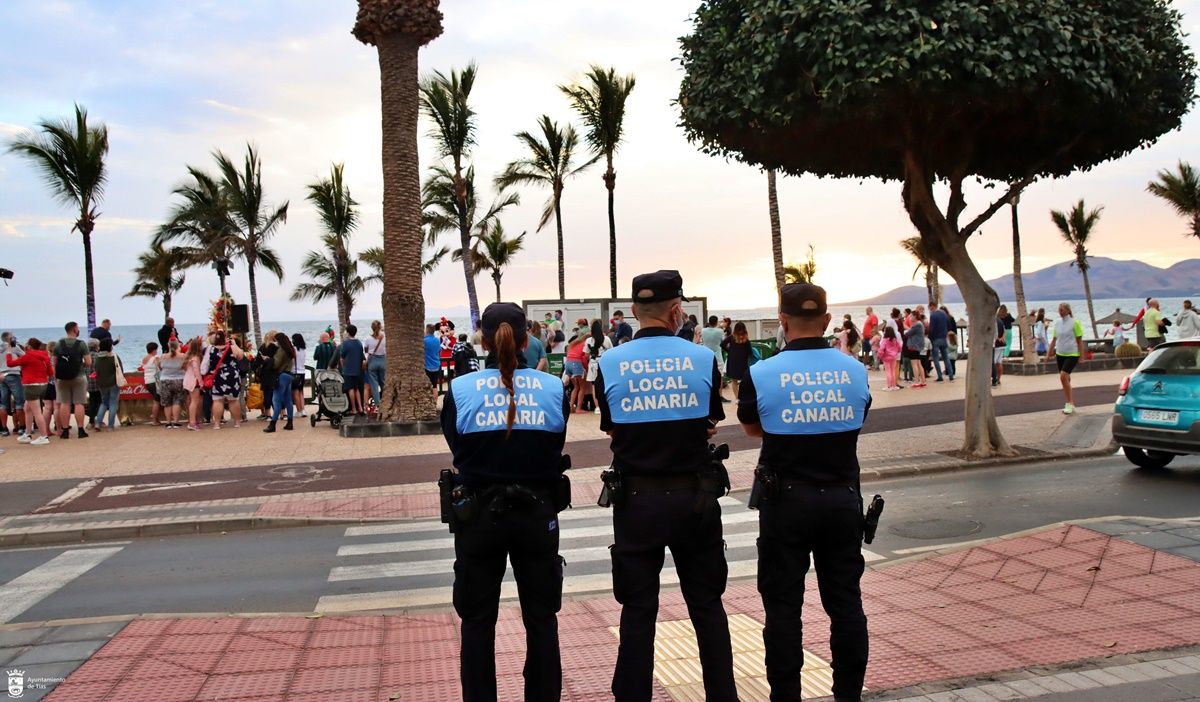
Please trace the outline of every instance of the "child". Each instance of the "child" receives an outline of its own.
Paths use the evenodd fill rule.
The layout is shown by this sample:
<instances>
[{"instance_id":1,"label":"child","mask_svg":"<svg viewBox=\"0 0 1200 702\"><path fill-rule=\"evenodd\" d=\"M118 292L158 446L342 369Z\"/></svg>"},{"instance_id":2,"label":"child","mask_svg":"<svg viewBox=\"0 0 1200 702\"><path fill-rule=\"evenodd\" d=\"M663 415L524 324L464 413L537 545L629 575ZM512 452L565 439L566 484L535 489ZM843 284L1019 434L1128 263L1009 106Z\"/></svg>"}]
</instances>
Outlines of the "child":
<instances>
[{"instance_id":1,"label":"child","mask_svg":"<svg viewBox=\"0 0 1200 702\"><path fill-rule=\"evenodd\" d=\"M883 329L883 336L878 345L878 358L886 371L887 384L884 391L892 391L901 389L897 382L898 364L901 353L901 345L894 328L888 326Z\"/></svg>"},{"instance_id":2,"label":"child","mask_svg":"<svg viewBox=\"0 0 1200 702\"><path fill-rule=\"evenodd\" d=\"M947 354L949 369L949 374L952 379L956 376L956 362L958 353L957 348L958 344L957 339L957 335L955 331L949 331L947 335L948 350Z\"/></svg>"},{"instance_id":3,"label":"child","mask_svg":"<svg viewBox=\"0 0 1200 702\"><path fill-rule=\"evenodd\" d=\"M1114 350L1126 342L1125 331L1119 320L1114 322L1112 327L1106 331L1104 335L1113 337L1113 348Z\"/></svg>"}]
</instances>

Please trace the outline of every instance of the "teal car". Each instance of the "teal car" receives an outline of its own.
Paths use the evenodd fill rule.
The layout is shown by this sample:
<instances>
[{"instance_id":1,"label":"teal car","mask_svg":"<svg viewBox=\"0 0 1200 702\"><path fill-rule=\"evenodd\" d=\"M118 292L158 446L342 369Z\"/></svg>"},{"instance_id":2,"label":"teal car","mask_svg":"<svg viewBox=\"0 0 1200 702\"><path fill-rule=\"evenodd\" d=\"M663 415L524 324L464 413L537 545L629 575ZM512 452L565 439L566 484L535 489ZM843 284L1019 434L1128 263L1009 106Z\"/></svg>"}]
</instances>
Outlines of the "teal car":
<instances>
[{"instance_id":1,"label":"teal car","mask_svg":"<svg viewBox=\"0 0 1200 702\"><path fill-rule=\"evenodd\" d=\"M1113 438L1131 462L1142 468L1163 468L1178 455L1200 454L1200 337L1166 343L1156 348L1121 385L1112 423Z\"/></svg>"}]
</instances>

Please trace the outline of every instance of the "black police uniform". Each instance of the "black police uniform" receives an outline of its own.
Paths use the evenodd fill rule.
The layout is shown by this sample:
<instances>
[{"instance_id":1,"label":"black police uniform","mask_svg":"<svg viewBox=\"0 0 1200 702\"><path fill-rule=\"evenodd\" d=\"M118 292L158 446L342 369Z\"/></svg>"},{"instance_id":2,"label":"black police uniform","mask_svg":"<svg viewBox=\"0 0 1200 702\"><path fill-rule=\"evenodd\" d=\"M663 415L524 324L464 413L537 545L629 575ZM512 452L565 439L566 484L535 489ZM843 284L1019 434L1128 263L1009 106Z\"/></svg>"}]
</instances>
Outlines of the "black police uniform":
<instances>
[{"instance_id":1,"label":"black police uniform","mask_svg":"<svg viewBox=\"0 0 1200 702\"><path fill-rule=\"evenodd\" d=\"M708 446L708 428L725 417L719 395L721 378L713 354L704 347L679 338L666 328L641 329L632 340L607 352L599 359L600 369L595 384L603 429L612 435L613 468L620 476L623 494L613 500L614 544L611 550L614 598L622 605L618 657L611 690L618 702L649 700L652 695L654 642L661 572L666 548L670 549L698 642L706 697L711 702L736 700L727 617L721 600L728 576L719 506L715 499L701 499L698 477L712 467ZM634 278L634 300L646 302L681 298L681 277L671 270ZM639 290L654 290L654 296L639 298Z\"/></svg>"},{"instance_id":2,"label":"black police uniform","mask_svg":"<svg viewBox=\"0 0 1200 702\"><path fill-rule=\"evenodd\" d=\"M561 607L563 560L558 554L559 526L554 494L559 485L569 401L560 378L524 367L524 358L518 349L518 369L514 374L517 415L511 434L506 431L509 397L491 355L485 369L453 380L446 395L441 416L442 429L451 450L462 494L473 496L472 516L454 523L455 549L453 604L462 621L460 670L464 701L496 701L495 632L502 581L508 559L512 562L526 635L525 700L560 700L562 679L558 640L557 613ZM501 311L519 334L524 331L524 314L514 304ZM495 323L492 304L484 314L484 328Z\"/></svg>"},{"instance_id":3,"label":"black police uniform","mask_svg":"<svg viewBox=\"0 0 1200 702\"><path fill-rule=\"evenodd\" d=\"M739 389L738 419L744 425L761 425L764 434L758 469L773 478L770 489L761 481L758 587L764 603L767 676L773 701L801 700L802 616L805 580L812 558L815 563L821 602L830 619L834 696L839 700L859 700L868 657L867 623L861 599L863 517L856 450L858 435L871 401L863 363L832 348L820 337L791 340L780 353L751 367ZM824 292L815 286L789 285L783 289L781 308L793 315L803 300L811 300L824 315Z\"/></svg>"}]
</instances>

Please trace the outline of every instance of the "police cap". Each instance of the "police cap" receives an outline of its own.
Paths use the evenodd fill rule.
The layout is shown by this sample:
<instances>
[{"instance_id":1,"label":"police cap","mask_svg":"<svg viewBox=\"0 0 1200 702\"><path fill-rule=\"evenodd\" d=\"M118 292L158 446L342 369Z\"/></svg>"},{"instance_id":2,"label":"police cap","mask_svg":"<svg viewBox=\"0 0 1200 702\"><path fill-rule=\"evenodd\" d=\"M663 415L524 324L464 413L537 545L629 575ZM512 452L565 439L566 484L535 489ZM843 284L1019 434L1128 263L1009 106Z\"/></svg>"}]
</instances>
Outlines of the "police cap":
<instances>
[{"instance_id":1,"label":"police cap","mask_svg":"<svg viewBox=\"0 0 1200 702\"><path fill-rule=\"evenodd\" d=\"M642 274L633 278L632 285L632 298L635 303L647 303L671 300L678 298L687 301L682 292L682 278L678 270L661 270L651 273Z\"/></svg>"},{"instance_id":2,"label":"police cap","mask_svg":"<svg viewBox=\"0 0 1200 702\"><path fill-rule=\"evenodd\" d=\"M820 286L804 283L785 284L780 291L780 302L779 309L780 313L791 316L817 316L824 315L827 311L826 291Z\"/></svg>"},{"instance_id":3,"label":"police cap","mask_svg":"<svg viewBox=\"0 0 1200 702\"><path fill-rule=\"evenodd\" d=\"M500 324L507 323L513 328L514 339L519 347L526 334L526 317L522 308L514 303L497 302L488 305L481 316L481 329L484 336L489 339L493 338Z\"/></svg>"}]
</instances>

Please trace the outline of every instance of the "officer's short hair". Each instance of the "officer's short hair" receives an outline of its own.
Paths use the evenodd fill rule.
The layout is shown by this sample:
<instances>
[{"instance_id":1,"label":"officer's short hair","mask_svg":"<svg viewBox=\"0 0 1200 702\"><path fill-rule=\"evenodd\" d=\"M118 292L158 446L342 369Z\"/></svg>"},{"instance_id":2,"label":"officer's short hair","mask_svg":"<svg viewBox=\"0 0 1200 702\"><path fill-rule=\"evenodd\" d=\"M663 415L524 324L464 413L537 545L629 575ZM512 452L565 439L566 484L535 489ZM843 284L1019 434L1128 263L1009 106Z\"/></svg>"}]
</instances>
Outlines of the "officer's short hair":
<instances>
[{"instance_id":1,"label":"officer's short hair","mask_svg":"<svg viewBox=\"0 0 1200 702\"><path fill-rule=\"evenodd\" d=\"M677 297L676 299L642 303L634 301L639 311L644 314L650 316L659 316L666 313L672 305L681 301Z\"/></svg>"}]
</instances>

